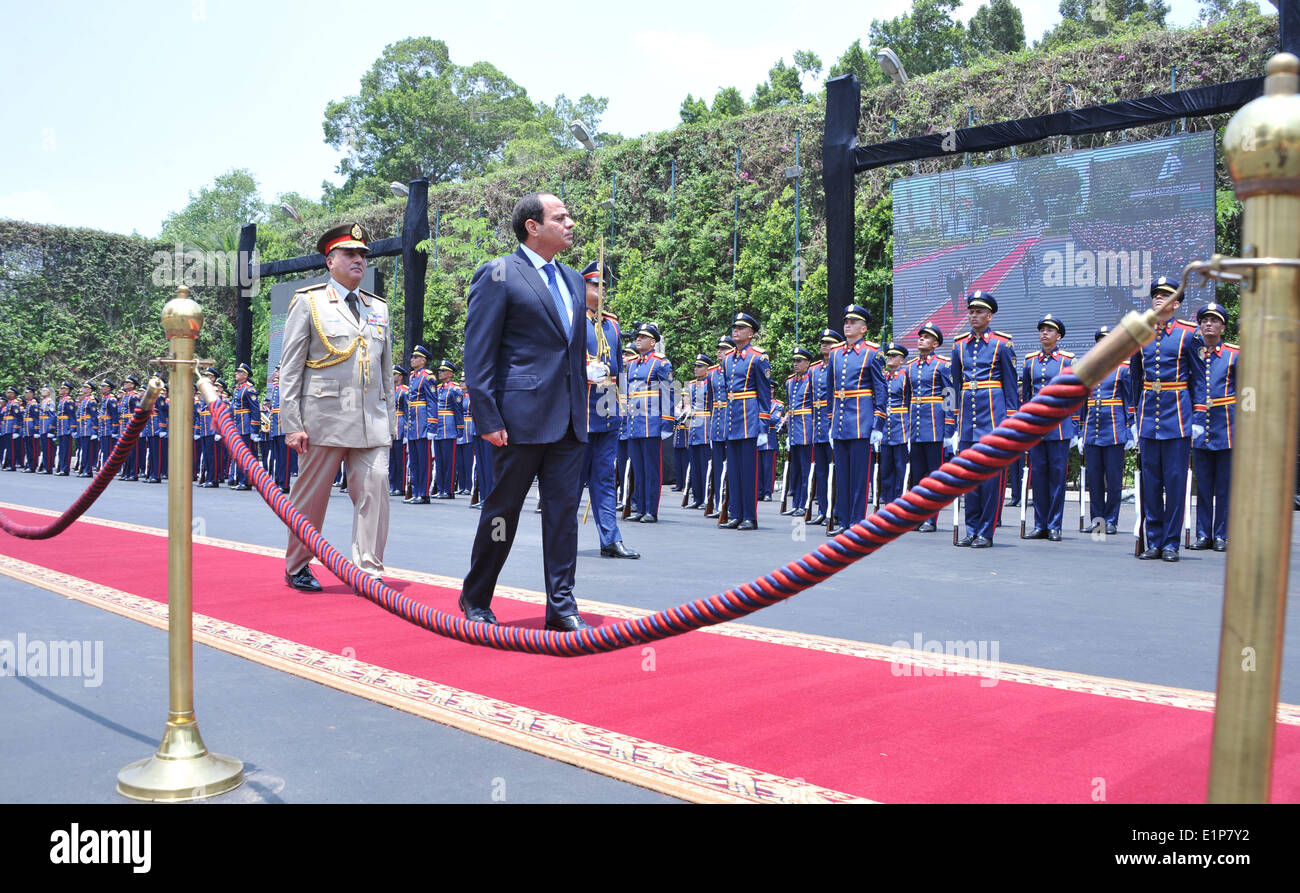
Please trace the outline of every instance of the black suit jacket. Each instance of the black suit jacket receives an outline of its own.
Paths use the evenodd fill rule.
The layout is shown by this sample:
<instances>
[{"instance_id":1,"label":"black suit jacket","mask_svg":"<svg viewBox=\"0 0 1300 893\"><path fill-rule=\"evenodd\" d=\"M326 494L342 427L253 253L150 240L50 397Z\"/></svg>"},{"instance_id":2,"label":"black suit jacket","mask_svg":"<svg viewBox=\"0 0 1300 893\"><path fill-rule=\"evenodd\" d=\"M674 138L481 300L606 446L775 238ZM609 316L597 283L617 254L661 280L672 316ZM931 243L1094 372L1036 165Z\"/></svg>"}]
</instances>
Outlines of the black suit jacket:
<instances>
[{"instance_id":1,"label":"black suit jacket","mask_svg":"<svg viewBox=\"0 0 1300 893\"><path fill-rule=\"evenodd\" d=\"M466 323L465 382L471 396L476 430L481 434L506 429L510 444L549 443L562 439L571 426L578 440L587 441L585 349L585 282L575 269L554 261L569 290L573 324L568 338L550 291L521 248L512 254L492 261L476 270L469 288Z\"/></svg>"}]
</instances>

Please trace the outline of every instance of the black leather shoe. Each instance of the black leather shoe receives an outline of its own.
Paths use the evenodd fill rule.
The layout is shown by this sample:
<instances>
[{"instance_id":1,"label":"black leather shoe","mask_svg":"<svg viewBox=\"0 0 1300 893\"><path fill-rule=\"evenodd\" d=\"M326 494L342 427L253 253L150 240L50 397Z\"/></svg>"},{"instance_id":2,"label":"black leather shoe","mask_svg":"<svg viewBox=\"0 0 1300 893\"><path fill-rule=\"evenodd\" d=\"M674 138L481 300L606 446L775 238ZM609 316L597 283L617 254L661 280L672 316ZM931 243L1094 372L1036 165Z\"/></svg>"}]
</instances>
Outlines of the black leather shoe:
<instances>
[{"instance_id":1,"label":"black leather shoe","mask_svg":"<svg viewBox=\"0 0 1300 893\"><path fill-rule=\"evenodd\" d=\"M403 504L413 505L418 504L429 504L430 500L426 497L411 497L403 500Z\"/></svg>"},{"instance_id":2,"label":"black leather shoe","mask_svg":"<svg viewBox=\"0 0 1300 893\"><path fill-rule=\"evenodd\" d=\"M472 608L467 606L462 593L458 598L458 606L469 621L481 622L496 625L497 621L493 612L489 609Z\"/></svg>"},{"instance_id":3,"label":"black leather shoe","mask_svg":"<svg viewBox=\"0 0 1300 893\"><path fill-rule=\"evenodd\" d=\"M935 522L932 520L924 523L917 528L917 531L925 533L935 532L937 528Z\"/></svg>"},{"instance_id":4,"label":"black leather shoe","mask_svg":"<svg viewBox=\"0 0 1300 893\"><path fill-rule=\"evenodd\" d=\"M1222 538L1216 538L1214 541L1213 550L1217 552L1226 552L1226 540Z\"/></svg>"},{"instance_id":5,"label":"black leather shoe","mask_svg":"<svg viewBox=\"0 0 1300 893\"><path fill-rule=\"evenodd\" d=\"M1048 531L1042 528L1035 527L1021 537L1026 540L1044 539L1048 538Z\"/></svg>"},{"instance_id":6,"label":"black leather shoe","mask_svg":"<svg viewBox=\"0 0 1300 893\"><path fill-rule=\"evenodd\" d=\"M1103 524L1103 520L1098 518L1092 520L1091 524L1082 531L1090 533L1095 532L1101 528Z\"/></svg>"},{"instance_id":7,"label":"black leather shoe","mask_svg":"<svg viewBox=\"0 0 1300 893\"><path fill-rule=\"evenodd\" d=\"M579 615L575 614L558 618L554 620L547 620L545 627L548 631L565 632L579 631L592 628Z\"/></svg>"},{"instance_id":8,"label":"black leather shoe","mask_svg":"<svg viewBox=\"0 0 1300 893\"><path fill-rule=\"evenodd\" d=\"M757 529L757 525L755 521L750 520L746 520L741 522L736 529L741 530L753 530Z\"/></svg>"},{"instance_id":9,"label":"black leather shoe","mask_svg":"<svg viewBox=\"0 0 1300 893\"><path fill-rule=\"evenodd\" d=\"M638 559L641 557L639 553L629 549L620 541L607 546L601 546L601 555L605 557L615 558Z\"/></svg>"},{"instance_id":10,"label":"black leather shoe","mask_svg":"<svg viewBox=\"0 0 1300 893\"><path fill-rule=\"evenodd\" d=\"M818 513L811 518L807 523L811 525L820 525L826 523L826 518L824 513Z\"/></svg>"},{"instance_id":11,"label":"black leather shoe","mask_svg":"<svg viewBox=\"0 0 1300 893\"><path fill-rule=\"evenodd\" d=\"M1138 556L1139 560L1155 560L1161 558L1161 550L1156 547L1150 547Z\"/></svg>"},{"instance_id":12,"label":"black leather shoe","mask_svg":"<svg viewBox=\"0 0 1300 893\"><path fill-rule=\"evenodd\" d=\"M248 491L252 489L248 484L241 484L233 488L237 491Z\"/></svg>"},{"instance_id":13,"label":"black leather shoe","mask_svg":"<svg viewBox=\"0 0 1300 893\"><path fill-rule=\"evenodd\" d=\"M285 580L288 585L297 590L307 592L318 592L322 591L322 587L310 572L309 566L305 566L298 572L292 575L285 571Z\"/></svg>"},{"instance_id":14,"label":"black leather shoe","mask_svg":"<svg viewBox=\"0 0 1300 893\"><path fill-rule=\"evenodd\" d=\"M725 523L720 523L718 526L725 529L738 529L741 523L739 519L732 519Z\"/></svg>"},{"instance_id":15,"label":"black leather shoe","mask_svg":"<svg viewBox=\"0 0 1300 893\"><path fill-rule=\"evenodd\" d=\"M639 523L657 523L657 516L653 514L643 514L639 519Z\"/></svg>"},{"instance_id":16,"label":"black leather shoe","mask_svg":"<svg viewBox=\"0 0 1300 893\"><path fill-rule=\"evenodd\" d=\"M1118 529L1116 524L1111 523L1107 522L1105 526L1105 533L1108 535L1118 535Z\"/></svg>"},{"instance_id":17,"label":"black leather shoe","mask_svg":"<svg viewBox=\"0 0 1300 893\"><path fill-rule=\"evenodd\" d=\"M696 503L688 505L687 508L693 510L698 510L703 508L704 504L701 502L696 502Z\"/></svg>"},{"instance_id":18,"label":"black leather shoe","mask_svg":"<svg viewBox=\"0 0 1300 893\"><path fill-rule=\"evenodd\" d=\"M720 517L720 511L716 510L712 512L706 512L705 517L708 518L716 518Z\"/></svg>"},{"instance_id":19,"label":"black leather shoe","mask_svg":"<svg viewBox=\"0 0 1300 893\"><path fill-rule=\"evenodd\" d=\"M643 516L643 513L639 512L631 512L625 520L629 522L639 522Z\"/></svg>"},{"instance_id":20,"label":"black leather shoe","mask_svg":"<svg viewBox=\"0 0 1300 893\"><path fill-rule=\"evenodd\" d=\"M671 493L672 492L683 492L683 488L675 486L674 486L670 488Z\"/></svg>"},{"instance_id":21,"label":"black leather shoe","mask_svg":"<svg viewBox=\"0 0 1300 893\"><path fill-rule=\"evenodd\" d=\"M993 544L991 540L987 538L977 536L972 539L969 547L975 549L984 548L990 548Z\"/></svg>"},{"instance_id":22,"label":"black leather shoe","mask_svg":"<svg viewBox=\"0 0 1300 893\"><path fill-rule=\"evenodd\" d=\"M958 547L970 547L975 537L969 535L958 540L954 545Z\"/></svg>"},{"instance_id":23,"label":"black leather shoe","mask_svg":"<svg viewBox=\"0 0 1300 893\"><path fill-rule=\"evenodd\" d=\"M1020 504L1020 499L1012 499L1006 503L1006 507L1018 507Z\"/></svg>"},{"instance_id":24,"label":"black leather shoe","mask_svg":"<svg viewBox=\"0 0 1300 893\"><path fill-rule=\"evenodd\" d=\"M829 537L835 537L843 533L845 529L843 526L837 526L832 527L828 530L826 535Z\"/></svg>"},{"instance_id":25,"label":"black leather shoe","mask_svg":"<svg viewBox=\"0 0 1300 893\"><path fill-rule=\"evenodd\" d=\"M1178 562L1180 559L1179 554L1177 549L1167 548L1162 551L1161 559L1166 562Z\"/></svg>"},{"instance_id":26,"label":"black leather shoe","mask_svg":"<svg viewBox=\"0 0 1300 893\"><path fill-rule=\"evenodd\" d=\"M1197 551L1210 550L1212 546L1211 540L1207 537L1199 537L1187 548Z\"/></svg>"},{"instance_id":27,"label":"black leather shoe","mask_svg":"<svg viewBox=\"0 0 1300 893\"><path fill-rule=\"evenodd\" d=\"M390 489L390 496L402 496L404 491L397 489Z\"/></svg>"},{"instance_id":28,"label":"black leather shoe","mask_svg":"<svg viewBox=\"0 0 1300 893\"><path fill-rule=\"evenodd\" d=\"M1052 542L1060 542L1062 538L1061 531L1059 530L1049 530L1048 532L1047 539Z\"/></svg>"}]
</instances>

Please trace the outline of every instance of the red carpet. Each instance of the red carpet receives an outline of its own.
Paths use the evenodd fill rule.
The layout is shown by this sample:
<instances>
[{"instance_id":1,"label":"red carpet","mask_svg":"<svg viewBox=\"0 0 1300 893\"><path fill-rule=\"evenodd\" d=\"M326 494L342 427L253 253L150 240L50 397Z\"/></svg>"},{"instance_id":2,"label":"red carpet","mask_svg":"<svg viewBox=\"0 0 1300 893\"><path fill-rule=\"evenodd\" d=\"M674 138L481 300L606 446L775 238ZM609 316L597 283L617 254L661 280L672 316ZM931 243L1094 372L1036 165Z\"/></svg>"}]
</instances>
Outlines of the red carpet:
<instances>
[{"instance_id":1,"label":"red carpet","mask_svg":"<svg viewBox=\"0 0 1300 893\"><path fill-rule=\"evenodd\" d=\"M282 582L283 559L208 545L194 548L195 612L296 642L361 661L584 724L632 738L862 798L896 802L1204 802L1213 714L1200 710L1008 680L1006 670L992 687L973 676L896 675L891 661L702 632L608 655L568 659L502 653L456 643L414 628L348 592L323 569L316 570L327 592L313 596L292 593ZM63 537L44 543L5 538L2 549L8 556L165 603L166 538L79 521ZM1300 802L1300 725L1279 724L1274 775L1273 802ZM502 623L540 626L541 606L498 596L493 606ZM455 611L455 591L398 580L395 587L440 609ZM1080 688L1100 680L1037 671ZM1155 693L1177 702L1177 690L1155 689ZM14 513L29 523L41 516ZM584 610L593 624L602 618Z\"/></svg>"},{"instance_id":2,"label":"red carpet","mask_svg":"<svg viewBox=\"0 0 1300 893\"><path fill-rule=\"evenodd\" d=\"M987 271L968 284L966 289L967 293L977 290L993 292L996 296L997 288L1010 271L1039 239L1035 237L1024 240L1003 257ZM964 307L954 311L948 301L944 301L936 309L922 324L934 324L945 332L961 332L967 329L967 313Z\"/></svg>"}]
</instances>

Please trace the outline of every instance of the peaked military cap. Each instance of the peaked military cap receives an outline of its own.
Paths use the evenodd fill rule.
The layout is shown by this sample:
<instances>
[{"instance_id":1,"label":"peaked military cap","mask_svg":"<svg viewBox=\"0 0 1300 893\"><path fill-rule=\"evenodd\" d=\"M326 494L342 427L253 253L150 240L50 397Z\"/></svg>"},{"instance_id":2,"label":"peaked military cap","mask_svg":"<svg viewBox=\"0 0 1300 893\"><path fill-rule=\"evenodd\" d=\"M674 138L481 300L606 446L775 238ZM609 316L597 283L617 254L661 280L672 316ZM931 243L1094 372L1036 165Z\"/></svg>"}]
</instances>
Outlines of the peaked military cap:
<instances>
[{"instance_id":1,"label":"peaked military cap","mask_svg":"<svg viewBox=\"0 0 1300 893\"><path fill-rule=\"evenodd\" d=\"M819 343L843 343L845 339L842 334L830 328L822 329Z\"/></svg>"},{"instance_id":2,"label":"peaked military cap","mask_svg":"<svg viewBox=\"0 0 1300 893\"><path fill-rule=\"evenodd\" d=\"M454 374L457 370L456 365L449 360L445 359L439 364L438 370L440 371L444 370L452 372Z\"/></svg>"},{"instance_id":3,"label":"peaked military cap","mask_svg":"<svg viewBox=\"0 0 1300 893\"><path fill-rule=\"evenodd\" d=\"M612 283L612 273L608 264L605 264L602 278L601 264L600 261L593 261L582 270L583 279L589 282L596 282L603 278L605 286L608 288Z\"/></svg>"},{"instance_id":4,"label":"peaked military cap","mask_svg":"<svg viewBox=\"0 0 1300 893\"><path fill-rule=\"evenodd\" d=\"M1107 335L1112 330L1112 326L1108 325L1103 325L1098 328L1095 334L1095 341L1099 341Z\"/></svg>"},{"instance_id":5,"label":"peaked military cap","mask_svg":"<svg viewBox=\"0 0 1300 893\"><path fill-rule=\"evenodd\" d=\"M792 352L792 359L803 359L811 362L812 358L811 352L805 348L801 347L796 347Z\"/></svg>"},{"instance_id":6,"label":"peaked military cap","mask_svg":"<svg viewBox=\"0 0 1300 893\"><path fill-rule=\"evenodd\" d=\"M737 312L734 317L732 323L733 328L740 325L747 326L756 333L759 328L758 321L752 315L742 312Z\"/></svg>"},{"instance_id":7,"label":"peaked military cap","mask_svg":"<svg viewBox=\"0 0 1300 893\"><path fill-rule=\"evenodd\" d=\"M424 358L426 362L431 360L431 352L422 345L417 345L412 351L412 355L418 355Z\"/></svg>"},{"instance_id":8,"label":"peaked military cap","mask_svg":"<svg viewBox=\"0 0 1300 893\"><path fill-rule=\"evenodd\" d=\"M249 364L245 363L240 363L238 366L236 371L243 371L247 375L251 377L253 372Z\"/></svg>"},{"instance_id":9,"label":"peaked military cap","mask_svg":"<svg viewBox=\"0 0 1300 893\"><path fill-rule=\"evenodd\" d=\"M1056 329L1061 337L1066 334L1065 326L1062 321L1056 318L1050 312L1040 320L1036 328L1041 329L1045 326L1049 326Z\"/></svg>"},{"instance_id":10,"label":"peaked military cap","mask_svg":"<svg viewBox=\"0 0 1300 893\"><path fill-rule=\"evenodd\" d=\"M702 366L712 366L712 359L705 354L701 353L697 355L693 365L697 367Z\"/></svg>"},{"instance_id":11,"label":"peaked military cap","mask_svg":"<svg viewBox=\"0 0 1300 893\"><path fill-rule=\"evenodd\" d=\"M1174 293L1178 290L1179 281L1178 277L1170 276L1162 276L1152 282L1150 289L1150 296L1154 297L1162 293Z\"/></svg>"},{"instance_id":12,"label":"peaked military cap","mask_svg":"<svg viewBox=\"0 0 1300 893\"><path fill-rule=\"evenodd\" d=\"M939 346L943 345L944 339L942 331L933 324L927 323L918 330L918 336L927 334L933 337L937 340Z\"/></svg>"},{"instance_id":13,"label":"peaked military cap","mask_svg":"<svg viewBox=\"0 0 1300 893\"><path fill-rule=\"evenodd\" d=\"M1215 316L1220 319L1223 323L1227 322L1225 309L1217 303L1211 302L1197 312L1196 319L1198 323L1206 316Z\"/></svg>"},{"instance_id":14,"label":"peaked military cap","mask_svg":"<svg viewBox=\"0 0 1300 893\"><path fill-rule=\"evenodd\" d=\"M908 351L906 347L894 341L889 341L884 350L885 356L896 355L906 358Z\"/></svg>"},{"instance_id":15,"label":"peaked military cap","mask_svg":"<svg viewBox=\"0 0 1300 893\"><path fill-rule=\"evenodd\" d=\"M368 235L362 226L357 223L344 223L331 228L324 233L318 240L317 249L320 254L327 255L333 249L359 248L368 252Z\"/></svg>"},{"instance_id":16,"label":"peaked military cap","mask_svg":"<svg viewBox=\"0 0 1300 893\"><path fill-rule=\"evenodd\" d=\"M844 315L845 320L852 319L856 319L869 324L873 320L870 311L866 308L860 305L854 304L848 304L845 308Z\"/></svg>"},{"instance_id":17,"label":"peaked military cap","mask_svg":"<svg viewBox=\"0 0 1300 893\"><path fill-rule=\"evenodd\" d=\"M735 340L729 335L724 335L719 338L717 345L719 347L726 347L730 349L735 349Z\"/></svg>"},{"instance_id":18,"label":"peaked military cap","mask_svg":"<svg viewBox=\"0 0 1300 893\"><path fill-rule=\"evenodd\" d=\"M658 329L653 323L646 322L640 324L636 329L635 336L647 335L651 337L657 342L660 338L660 333Z\"/></svg>"},{"instance_id":19,"label":"peaked military cap","mask_svg":"<svg viewBox=\"0 0 1300 893\"><path fill-rule=\"evenodd\" d=\"M996 300L992 293L981 290L975 290L968 294L967 299L967 308L982 307L988 309L993 313L998 313L998 305Z\"/></svg>"}]
</instances>

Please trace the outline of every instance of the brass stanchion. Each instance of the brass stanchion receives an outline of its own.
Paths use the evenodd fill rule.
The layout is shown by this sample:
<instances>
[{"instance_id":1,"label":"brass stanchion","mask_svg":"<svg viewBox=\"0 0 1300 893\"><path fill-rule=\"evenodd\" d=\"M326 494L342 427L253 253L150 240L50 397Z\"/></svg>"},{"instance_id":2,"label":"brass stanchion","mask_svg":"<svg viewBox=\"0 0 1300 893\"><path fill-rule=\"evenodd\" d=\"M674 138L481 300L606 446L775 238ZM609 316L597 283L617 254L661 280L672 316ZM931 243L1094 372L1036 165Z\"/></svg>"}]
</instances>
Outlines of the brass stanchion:
<instances>
[{"instance_id":1,"label":"brass stanchion","mask_svg":"<svg viewBox=\"0 0 1300 893\"><path fill-rule=\"evenodd\" d=\"M154 361L170 366L169 428L173 433L169 445L169 667L169 714L162 742L154 756L125 766L118 774L117 792L134 799L156 801L184 801L214 796L237 787L243 782L242 761L207 751L200 734L193 707L192 554L191 524L193 497L191 477L193 440L183 434L191 426L195 371L195 342L204 319L200 306L189 298L189 289L182 284L176 297L163 308L162 323L171 347L170 358Z\"/></svg>"},{"instance_id":2,"label":"brass stanchion","mask_svg":"<svg viewBox=\"0 0 1300 893\"><path fill-rule=\"evenodd\" d=\"M1300 246L1300 98L1297 94L1300 59L1283 52L1269 60L1263 96L1243 107L1230 121L1224 133L1224 156L1243 207L1242 260L1214 259L1217 270L1242 269L1241 286L1239 381L1232 477L1224 603L1208 799L1212 803L1260 803L1269 801L1289 567L1300 385L1300 291L1298 285Z\"/></svg>"}]
</instances>

